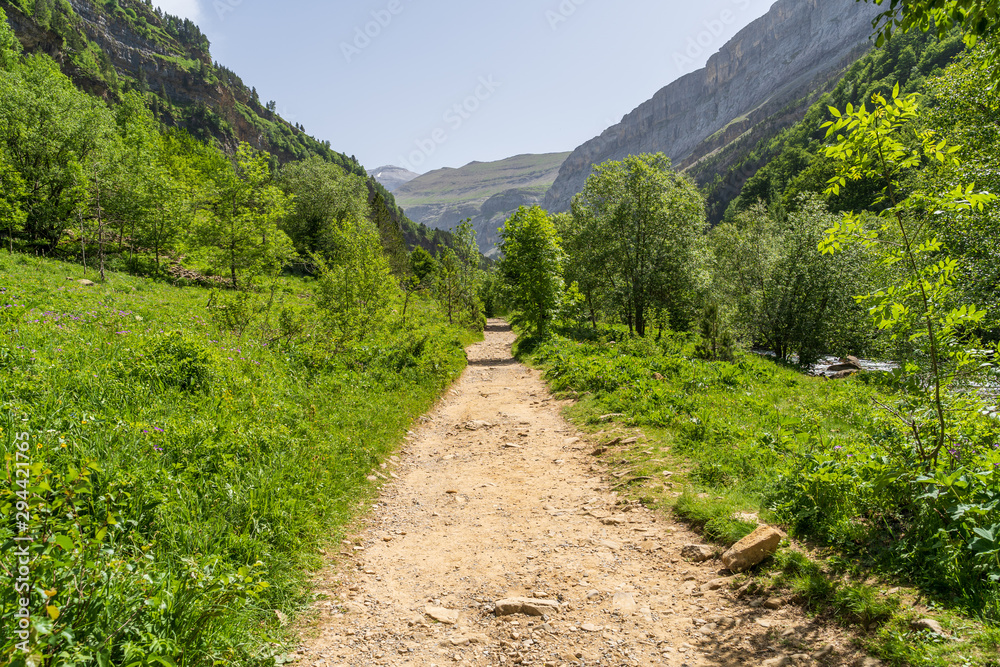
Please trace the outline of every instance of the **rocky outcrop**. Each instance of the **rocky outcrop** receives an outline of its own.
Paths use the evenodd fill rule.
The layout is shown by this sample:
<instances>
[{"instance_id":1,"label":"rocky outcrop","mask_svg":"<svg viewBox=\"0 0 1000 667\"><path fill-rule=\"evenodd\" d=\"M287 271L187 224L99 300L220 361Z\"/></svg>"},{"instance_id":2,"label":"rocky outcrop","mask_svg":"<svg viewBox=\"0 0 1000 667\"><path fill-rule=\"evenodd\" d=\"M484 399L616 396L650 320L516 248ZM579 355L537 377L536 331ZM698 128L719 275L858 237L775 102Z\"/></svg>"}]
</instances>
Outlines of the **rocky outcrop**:
<instances>
[{"instance_id":1,"label":"rocky outcrop","mask_svg":"<svg viewBox=\"0 0 1000 667\"><path fill-rule=\"evenodd\" d=\"M715 151L746 133L757 118L772 116L779 108L803 106L800 101L817 81L831 78L864 52L870 43L871 23L880 8L853 0L778 0L767 14L746 27L709 59L706 67L674 81L602 134L579 147L566 161L543 203L550 212L568 211L573 196L581 191L595 164L640 153L663 152L680 166L704 145Z\"/></svg>"}]
</instances>

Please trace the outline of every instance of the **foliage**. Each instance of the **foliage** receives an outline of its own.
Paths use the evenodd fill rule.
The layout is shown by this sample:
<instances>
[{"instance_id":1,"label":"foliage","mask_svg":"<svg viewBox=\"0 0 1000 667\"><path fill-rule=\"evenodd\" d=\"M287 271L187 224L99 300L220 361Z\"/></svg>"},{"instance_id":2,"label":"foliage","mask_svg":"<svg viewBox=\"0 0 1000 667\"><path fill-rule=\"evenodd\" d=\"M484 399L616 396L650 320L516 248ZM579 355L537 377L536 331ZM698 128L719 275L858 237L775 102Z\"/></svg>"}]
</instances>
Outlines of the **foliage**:
<instances>
[{"instance_id":1,"label":"foliage","mask_svg":"<svg viewBox=\"0 0 1000 667\"><path fill-rule=\"evenodd\" d=\"M663 309L672 327L683 327L692 319L696 295L701 285L702 240L705 227L704 202L692 183L672 170L669 159L662 154L629 156L622 162L610 161L596 167L582 191L573 201L574 240L568 242L580 255L576 259L601 280L601 289L632 330L644 337L650 322L650 310Z\"/></svg>"},{"instance_id":2,"label":"foliage","mask_svg":"<svg viewBox=\"0 0 1000 667\"><path fill-rule=\"evenodd\" d=\"M313 257L319 271L316 304L323 316L325 326L334 340L341 344L348 341L362 341L379 330L386 320L391 297L397 291L375 229L366 219L354 219L353 226L340 230L339 248L335 259L328 263L322 257Z\"/></svg>"},{"instance_id":3,"label":"foliage","mask_svg":"<svg viewBox=\"0 0 1000 667\"><path fill-rule=\"evenodd\" d=\"M291 239L299 255L306 258L311 253L318 255L328 261L334 260L343 249L345 227L357 224L366 215L367 195L364 180L314 156L309 159L287 165L281 169L278 182L292 203L281 223L281 228Z\"/></svg>"},{"instance_id":4,"label":"foliage","mask_svg":"<svg viewBox=\"0 0 1000 667\"><path fill-rule=\"evenodd\" d=\"M1000 2L993 0L890 0L889 8L881 13L873 23L878 35L877 45L881 46L897 32L905 33L914 29L927 32L933 29L941 40L956 26L961 27L967 46L974 47L980 39L992 34L1000 18ZM1000 52L995 47L984 66L992 67L997 63ZM886 0L866 0L881 6ZM994 80L1000 75L999 71L993 74Z\"/></svg>"},{"instance_id":5,"label":"foliage","mask_svg":"<svg viewBox=\"0 0 1000 667\"><path fill-rule=\"evenodd\" d=\"M503 257L500 263L500 272L510 294L512 307L520 312L523 321L535 335L544 335L558 307L563 289L562 272L563 254L554 224L546 212L539 207L535 206L530 208L522 207L509 219L500 231Z\"/></svg>"},{"instance_id":6,"label":"foliage","mask_svg":"<svg viewBox=\"0 0 1000 667\"><path fill-rule=\"evenodd\" d=\"M482 302L480 300L480 288L483 278L483 272L480 267L481 257L470 220L464 220L454 232L454 247L442 247L436 274L437 279L436 292L438 299L446 310L450 323L458 322L471 330L482 331L485 325Z\"/></svg>"},{"instance_id":7,"label":"foliage","mask_svg":"<svg viewBox=\"0 0 1000 667\"><path fill-rule=\"evenodd\" d=\"M701 336L701 342L696 350L696 354L699 358L712 361L733 361L735 357L736 342L734 334L725 315L721 310L717 302L707 303L698 322L698 329Z\"/></svg>"},{"instance_id":8,"label":"foliage","mask_svg":"<svg viewBox=\"0 0 1000 667\"><path fill-rule=\"evenodd\" d=\"M923 171L920 175L921 187L941 190L954 183L975 183L982 190L994 193L1000 192L1000 154L995 149L1000 141L1000 99L990 90L988 73L982 66L991 46L984 42L958 60L944 74L927 85L927 101L922 105L919 123L937 132L952 145L961 145L963 149L955 154L960 160L959 164L947 163L932 171ZM963 280L955 286L967 301L976 303L989 312L979 330L984 337L994 343L1000 339L1000 278L1000 264L995 259L1000 251L1000 235L996 235L998 208L990 207L983 212L940 212L931 219L936 234L957 261Z\"/></svg>"},{"instance_id":9,"label":"foliage","mask_svg":"<svg viewBox=\"0 0 1000 667\"><path fill-rule=\"evenodd\" d=\"M274 276L288 264L294 255L294 249L288 236L278 228L278 223L287 210L289 200L273 182L267 154L254 151L248 144L241 144L235 159L235 164L219 163L214 174L215 195L211 203L212 217L203 217L198 233L201 241L211 252L211 263L214 268L229 274L232 288L253 286L261 276Z\"/></svg>"},{"instance_id":10,"label":"foliage","mask_svg":"<svg viewBox=\"0 0 1000 667\"><path fill-rule=\"evenodd\" d=\"M837 175L830 181L830 191L836 193L849 179L876 178L884 183L883 210L871 225L867 217L851 212L831 228L821 247L828 254L857 242L878 253L883 264L899 268L897 283L859 298L868 304L878 327L895 339L913 343L919 356L911 357L903 367L904 376L914 379L913 390L934 413L933 420L923 417L923 406L905 416L898 412L913 434L917 458L924 473L935 468L951 437L946 417L949 387L961 376L974 371L980 356L969 332L986 314L972 304L958 304L953 301L957 262L949 257L926 218L937 211L963 212L981 210L996 196L974 192L974 186L957 185L944 194L916 189L907 194L901 182L907 172L928 160L947 161L959 150L928 130L917 131L915 147L903 142L919 111L915 96L899 97L898 86L890 102L878 94L872 99L874 111L848 106L845 114L830 108L836 119L827 123L828 135L838 140L826 150L829 156L840 161ZM926 360L922 370L917 358Z\"/></svg>"},{"instance_id":11,"label":"foliage","mask_svg":"<svg viewBox=\"0 0 1000 667\"><path fill-rule=\"evenodd\" d=\"M772 214L795 210L801 194L810 193L821 195L833 173L834 163L823 153L824 131L819 127L826 120L829 106L859 105L878 92L888 96L897 82L903 92L917 92L963 49L962 37L950 34L943 42L918 31L902 35L898 35L881 49L873 49L853 63L829 93L818 91L802 119L787 128L783 122L767 123L760 131L763 136L756 138L757 131L692 167L690 171L704 188L711 223L734 219L735 215L763 201ZM851 183L836 196L827 198L830 210L836 212L847 209L870 208L877 195L877 186L865 182Z\"/></svg>"},{"instance_id":12,"label":"foliage","mask_svg":"<svg viewBox=\"0 0 1000 667\"><path fill-rule=\"evenodd\" d=\"M21 231L27 216L22 207L26 194L26 184L18 171L8 161L5 149L0 148L0 198L0 231L4 232L12 248L13 238L16 233Z\"/></svg>"},{"instance_id":13,"label":"foliage","mask_svg":"<svg viewBox=\"0 0 1000 667\"><path fill-rule=\"evenodd\" d=\"M814 196L801 200L797 209L781 221L764 209L763 203L739 214L734 222L724 222L711 231L713 293L718 300L733 307L734 327L745 343L775 352L780 359L789 360L794 354L801 364L812 364L823 354L833 352L856 354L869 347L870 331L865 313L851 297L866 284L867 260L862 251L833 257L817 254L816 247L837 218L826 211L825 204Z\"/></svg>"},{"instance_id":14,"label":"foliage","mask_svg":"<svg viewBox=\"0 0 1000 667\"><path fill-rule=\"evenodd\" d=\"M4 145L8 163L30 187L23 203L25 213L24 232L28 240L49 249L53 249L84 202L88 169L103 166L99 149L113 146L113 122L107 107L97 99L75 89L69 80L59 72L54 63L46 56L33 56L11 69L0 70L0 144Z\"/></svg>"},{"instance_id":15,"label":"foliage","mask_svg":"<svg viewBox=\"0 0 1000 667\"><path fill-rule=\"evenodd\" d=\"M17 651L12 633L0 634L0 662L20 667L83 664L272 666L290 637L277 624L275 610L292 616L306 601L307 572L319 565L318 549L341 538L340 532L371 496L367 478L466 363L457 330L445 327L434 306L419 300L407 327L383 326L362 345L331 353L319 316L303 298L314 283L284 278L279 289L290 296L291 317L304 323L306 333L271 343L218 331L205 316L206 290L175 287L109 272L107 283L96 287L64 286L73 266L21 255L6 264L0 293L0 513L0 616L8 620L16 610L12 559L18 486L15 464L21 433L28 433L31 558L31 655Z\"/></svg>"}]
</instances>

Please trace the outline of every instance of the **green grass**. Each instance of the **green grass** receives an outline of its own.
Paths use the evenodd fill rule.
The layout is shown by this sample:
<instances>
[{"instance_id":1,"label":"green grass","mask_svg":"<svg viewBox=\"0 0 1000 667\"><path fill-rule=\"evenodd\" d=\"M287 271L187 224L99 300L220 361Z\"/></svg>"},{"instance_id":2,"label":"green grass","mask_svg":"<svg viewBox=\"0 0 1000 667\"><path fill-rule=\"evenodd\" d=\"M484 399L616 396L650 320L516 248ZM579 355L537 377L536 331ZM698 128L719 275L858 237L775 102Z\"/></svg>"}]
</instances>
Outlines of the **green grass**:
<instances>
[{"instance_id":1,"label":"green grass","mask_svg":"<svg viewBox=\"0 0 1000 667\"><path fill-rule=\"evenodd\" d=\"M284 638L274 611L293 614L305 600L307 572L320 565L319 548L339 538L342 527L361 511L376 489L366 478L395 450L413 419L425 411L465 365L463 346L471 336L443 325L432 304L417 305L416 325L385 327L392 332L332 354L324 340L300 340L293 345L263 340L254 329L241 338L219 331L205 315L209 292L111 273L106 284L86 288L65 278L80 277L78 266L0 253L0 451L5 465L0 477L0 563L0 614L7 620L15 612L13 542L16 533L17 434L29 433L27 454L31 464L32 640L50 664L150 664L158 656L171 665L271 665ZM278 297L284 307L305 313L307 284L288 279ZM23 665L25 659L6 632L0 640L0 654L6 664Z\"/></svg>"},{"instance_id":2,"label":"green grass","mask_svg":"<svg viewBox=\"0 0 1000 667\"><path fill-rule=\"evenodd\" d=\"M603 443L636 436L635 444L611 446L601 455L619 480L616 487L649 505L669 509L716 542L729 546L762 522L784 527L791 535L832 551L846 566L803 571L780 582L808 606L864 633L872 651L897 664L938 664L959 654L963 646L933 649L907 629L901 641L913 650L894 649L893 630L905 614L896 602L883 599L866 579L871 572L911 588L936 608L966 622L968 641L994 641L1000 606L994 550L1000 521L998 422L972 414L955 427L962 442L933 469L919 476L904 430L888 413L875 407L875 400L892 405L907 397L885 377L867 374L841 382L805 376L797 369L752 355L740 355L733 364L695 359L695 339L673 333L660 341L630 338L623 330L564 330L547 341L521 340L516 348L522 357L545 370L545 378L558 395L578 399L566 414ZM989 666L988 653L975 649L970 664ZM934 657L930 662L906 662L922 651Z\"/></svg>"}]
</instances>

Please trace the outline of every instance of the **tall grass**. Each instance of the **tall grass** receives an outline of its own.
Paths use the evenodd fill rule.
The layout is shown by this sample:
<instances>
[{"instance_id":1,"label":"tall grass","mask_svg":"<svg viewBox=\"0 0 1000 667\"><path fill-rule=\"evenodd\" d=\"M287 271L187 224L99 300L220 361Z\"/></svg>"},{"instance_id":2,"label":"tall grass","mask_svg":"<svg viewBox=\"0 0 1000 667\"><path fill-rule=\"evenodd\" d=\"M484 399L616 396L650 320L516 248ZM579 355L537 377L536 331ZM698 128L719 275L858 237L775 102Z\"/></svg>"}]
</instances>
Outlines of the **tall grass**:
<instances>
[{"instance_id":1,"label":"tall grass","mask_svg":"<svg viewBox=\"0 0 1000 667\"><path fill-rule=\"evenodd\" d=\"M430 304L422 305L407 327L391 327L376 338L333 355L324 341L275 342L221 332L204 316L208 292L113 274L106 284L87 288L66 279L77 267L20 256L0 255L0 449L5 465L0 477L0 544L4 544L0 572L0 661L18 666L29 662L7 630L18 605L14 536L31 535L31 645L37 665L270 665L281 649L277 611L291 614L303 600L306 571L317 564L317 550L356 514L373 489L367 477L398 444L408 426L464 367L466 334L444 325ZM30 522L26 529L17 522L17 435L28 433L31 468ZM307 285L289 279L280 296L288 307L305 309Z\"/></svg>"}]
</instances>

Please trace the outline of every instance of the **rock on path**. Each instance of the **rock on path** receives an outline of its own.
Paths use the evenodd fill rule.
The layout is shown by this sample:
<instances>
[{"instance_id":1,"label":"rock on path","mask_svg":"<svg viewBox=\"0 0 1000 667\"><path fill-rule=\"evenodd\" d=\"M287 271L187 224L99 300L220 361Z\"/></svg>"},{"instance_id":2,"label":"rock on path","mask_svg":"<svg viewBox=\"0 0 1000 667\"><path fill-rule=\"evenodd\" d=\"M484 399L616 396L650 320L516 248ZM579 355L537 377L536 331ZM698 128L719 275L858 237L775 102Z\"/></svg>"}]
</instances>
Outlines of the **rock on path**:
<instances>
[{"instance_id":1,"label":"rock on path","mask_svg":"<svg viewBox=\"0 0 1000 667\"><path fill-rule=\"evenodd\" d=\"M455 665L666 665L677 666L785 664L859 665L863 662L844 638L806 618L791 604L770 610L759 600L741 598L717 559L697 564L680 558L683 547L700 539L662 516L617 498L590 455L594 447L559 415L564 403L552 400L538 373L515 362L509 354L514 337L504 322L492 320L484 341L469 348L470 366L441 404L412 432L400 457L375 474L390 480L367 522L316 579L316 601L301 627L302 645L295 655L296 664L317 667L389 665L411 667Z\"/></svg>"}]
</instances>

